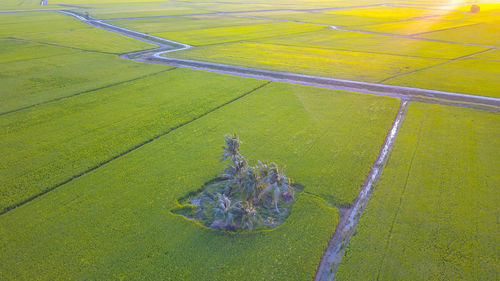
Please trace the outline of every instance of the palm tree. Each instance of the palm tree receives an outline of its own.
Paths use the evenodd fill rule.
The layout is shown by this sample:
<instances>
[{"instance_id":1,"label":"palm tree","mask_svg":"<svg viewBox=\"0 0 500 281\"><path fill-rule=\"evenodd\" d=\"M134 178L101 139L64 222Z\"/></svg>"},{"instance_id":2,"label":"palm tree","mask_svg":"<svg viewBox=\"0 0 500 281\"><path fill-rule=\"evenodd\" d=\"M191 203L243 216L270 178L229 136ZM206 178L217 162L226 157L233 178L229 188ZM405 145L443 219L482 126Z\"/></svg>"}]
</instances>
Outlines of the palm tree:
<instances>
[{"instance_id":1,"label":"palm tree","mask_svg":"<svg viewBox=\"0 0 500 281\"><path fill-rule=\"evenodd\" d=\"M295 191L291 186L290 181L286 175L281 171L280 171L278 167L275 163L272 163L267 166L266 164L266 174L265 181L267 185L260 194L261 198L265 194L271 192L273 193L273 198L272 202L275 206L276 213L280 213L279 209L277 204L279 200L285 193L291 195L293 198Z\"/></svg>"},{"instance_id":2,"label":"palm tree","mask_svg":"<svg viewBox=\"0 0 500 281\"><path fill-rule=\"evenodd\" d=\"M246 167L244 173L243 186L243 190L246 196L246 201L248 202L249 206L253 206L253 201L258 198L260 191L259 187L260 187L262 180L260 176L259 171L254 167Z\"/></svg>"},{"instance_id":3,"label":"palm tree","mask_svg":"<svg viewBox=\"0 0 500 281\"><path fill-rule=\"evenodd\" d=\"M218 201L216 207L214 208L215 218L224 221L225 225L224 228L229 228L234 227L234 222L235 218L238 214L241 211L242 207L239 201L232 201L231 198L223 194L217 193Z\"/></svg>"},{"instance_id":4,"label":"palm tree","mask_svg":"<svg viewBox=\"0 0 500 281\"><path fill-rule=\"evenodd\" d=\"M240 187L242 186L243 182L243 174L244 170L247 165L247 162L244 156L239 153L239 149L241 142L236 134L231 135L225 135L225 142L227 146L223 147L224 151L221 161L223 161L229 158L232 163L227 165L228 166L220 176L224 179L228 181L226 187L228 191L227 193L228 197L231 193L234 185Z\"/></svg>"},{"instance_id":5,"label":"palm tree","mask_svg":"<svg viewBox=\"0 0 500 281\"><path fill-rule=\"evenodd\" d=\"M241 215L241 221L240 225L245 229L247 229L251 230L256 227L259 222L259 217L257 211L252 205L247 202L243 202L242 204Z\"/></svg>"}]
</instances>

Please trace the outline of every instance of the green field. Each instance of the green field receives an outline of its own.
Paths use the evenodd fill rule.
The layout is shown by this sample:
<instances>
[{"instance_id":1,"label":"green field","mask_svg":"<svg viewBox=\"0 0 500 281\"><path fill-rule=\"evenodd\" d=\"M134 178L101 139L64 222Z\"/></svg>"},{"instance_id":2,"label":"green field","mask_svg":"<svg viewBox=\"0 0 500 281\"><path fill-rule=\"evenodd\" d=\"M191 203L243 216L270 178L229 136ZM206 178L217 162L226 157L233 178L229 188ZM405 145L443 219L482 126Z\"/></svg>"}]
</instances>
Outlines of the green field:
<instances>
[{"instance_id":1,"label":"green field","mask_svg":"<svg viewBox=\"0 0 500 281\"><path fill-rule=\"evenodd\" d=\"M483 99L481 106L455 94L456 102L444 95L435 98L396 98L381 91L376 95L292 84L304 81L280 79L242 70L231 76L220 66L203 65L212 72L161 64L155 53L167 51L163 56L287 72L500 98L500 2L481 0L479 13L470 13L471 3L464 0L296 0L50 0L43 7L38 0L2 0L0 10L0 280L312 280L328 271L337 280L497 280L500 273L500 198L496 187L500 186L500 110L495 99ZM178 213L179 199L198 190L227 167L220 160L225 134L237 133L250 166L256 165L256 159L275 162L295 183L305 187L289 210L275 216L284 222L275 228L228 232L207 227ZM346 249L337 272L318 267L333 234L349 234L343 223L360 201L360 189L373 179L391 132L407 99L409 106L387 162L349 242L332 239ZM190 45L179 51L170 49L174 44L141 34L130 37L91 25L98 21ZM91 20L82 20L56 11L73 11ZM374 89L361 82L355 91ZM263 200L255 195L253 205Z\"/></svg>"},{"instance_id":2,"label":"green field","mask_svg":"<svg viewBox=\"0 0 500 281\"><path fill-rule=\"evenodd\" d=\"M267 23L271 21L265 20L253 19L238 17L215 15L201 15L197 16L188 16L175 18L153 18L129 20L118 20L110 22L115 25L138 31L151 34L166 32L172 33L184 31L193 31L211 28L209 29L224 27L231 27L236 28L243 25Z\"/></svg>"},{"instance_id":3,"label":"green field","mask_svg":"<svg viewBox=\"0 0 500 281\"><path fill-rule=\"evenodd\" d=\"M0 134L0 140L4 145L2 166L0 170L0 183L2 195L0 202L0 210L21 202L46 190L113 157L198 116L261 85L263 81L244 79L238 79L206 73L176 69L132 81L110 86L57 102L49 103L29 109L10 114L0 120L0 124L4 129ZM211 91L200 91L208 87ZM193 96L193 92L200 93Z\"/></svg>"},{"instance_id":4,"label":"green field","mask_svg":"<svg viewBox=\"0 0 500 281\"><path fill-rule=\"evenodd\" d=\"M63 47L80 49L89 51L115 53L125 53L140 50L151 49L157 46L94 27L83 23L77 19L66 15L54 12L39 12L41 13L9 14L0 16L0 38L17 39L26 40L31 42L49 44Z\"/></svg>"},{"instance_id":5,"label":"green field","mask_svg":"<svg viewBox=\"0 0 500 281\"><path fill-rule=\"evenodd\" d=\"M315 75L370 82L377 82L393 76L444 62L444 60L439 59L423 58L352 51L346 50L336 50L304 47L286 46L274 44L268 44L249 42L240 42L236 43L206 46L168 54L169 57L192 59L237 65L274 70Z\"/></svg>"},{"instance_id":6,"label":"green field","mask_svg":"<svg viewBox=\"0 0 500 281\"><path fill-rule=\"evenodd\" d=\"M350 202L355 196L376 155L394 116L398 103L395 99L298 86L273 83L245 97L146 145L21 207L4 214L0 221L0 244L4 246L1 262L4 277L18 279L66 279L70 278L83 279L179 279L206 280L223 279L234 280L252 276L256 279L311 279L336 222L336 205ZM223 134L237 130L244 143L241 151L251 159L274 159L281 165L286 165L287 174L306 187L286 223L273 231L248 235L231 235L201 228L196 224L169 212L175 205L175 199L199 187L214 176L224 166L217 163Z\"/></svg>"},{"instance_id":7,"label":"green field","mask_svg":"<svg viewBox=\"0 0 500 281\"><path fill-rule=\"evenodd\" d=\"M171 67L143 64L122 60L115 56L97 53L79 52L72 54L62 54L49 57L39 58L10 62L1 64L0 74L2 78L2 92L0 96L0 109L2 113L53 100L80 94L92 90L105 87L111 84L123 82L143 76L169 69Z\"/></svg>"},{"instance_id":8,"label":"green field","mask_svg":"<svg viewBox=\"0 0 500 281\"><path fill-rule=\"evenodd\" d=\"M386 168L349 245L337 275L337 280L493 280L498 278L500 260L498 218L500 214L498 188L500 184L500 155L497 148L500 144L500 119L498 113L415 103L410 108Z\"/></svg>"},{"instance_id":9,"label":"green field","mask_svg":"<svg viewBox=\"0 0 500 281\"><path fill-rule=\"evenodd\" d=\"M500 76L500 61L494 60L475 58L469 58L455 61L407 75L397 77L386 81L387 84L410 86L422 88L464 93L483 95L483 96L500 97L500 79L496 79ZM433 77L433 79L425 79L428 77Z\"/></svg>"}]
</instances>

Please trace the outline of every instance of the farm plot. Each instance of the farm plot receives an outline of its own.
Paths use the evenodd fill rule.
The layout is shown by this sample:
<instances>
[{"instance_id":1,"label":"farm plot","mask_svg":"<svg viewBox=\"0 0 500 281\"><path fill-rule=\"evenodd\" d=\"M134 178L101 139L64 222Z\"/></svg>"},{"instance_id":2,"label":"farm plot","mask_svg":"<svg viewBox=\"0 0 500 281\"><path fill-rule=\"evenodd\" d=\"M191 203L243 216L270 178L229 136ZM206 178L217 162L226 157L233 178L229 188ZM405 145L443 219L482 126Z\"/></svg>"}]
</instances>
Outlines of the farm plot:
<instances>
[{"instance_id":1,"label":"farm plot","mask_svg":"<svg viewBox=\"0 0 500 281\"><path fill-rule=\"evenodd\" d=\"M457 28L460 27L477 24L477 23L461 20L451 21L453 20L443 20L436 18L432 18L428 19L421 19L409 21L402 21L386 23L373 25L364 26L357 28L361 30L393 34L406 35L418 35L418 34ZM442 40L448 40L450 39L444 38Z\"/></svg>"},{"instance_id":2,"label":"farm plot","mask_svg":"<svg viewBox=\"0 0 500 281\"><path fill-rule=\"evenodd\" d=\"M263 84L263 81L219 75L197 71L176 69L133 81L89 92L81 95L10 114L1 117L0 148L3 158L0 170L0 190L3 195L0 200L0 210L13 206L47 190L58 184L142 143L200 115Z\"/></svg>"},{"instance_id":3,"label":"farm plot","mask_svg":"<svg viewBox=\"0 0 500 281\"><path fill-rule=\"evenodd\" d=\"M3 63L0 64L0 74L2 81L0 88L0 113L3 113L61 98L108 86L112 84L126 81L168 69L169 67L126 61L114 55L84 52L68 54L63 54L49 57Z\"/></svg>"},{"instance_id":4,"label":"farm plot","mask_svg":"<svg viewBox=\"0 0 500 281\"><path fill-rule=\"evenodd\" d=\"M410 74L404 75L390 79L384 82L388 84L399 85L414 87L463 93L483 96L500 97L500 80L497 78L500 77L500 61L496 60L489 60L477 58L469 58L451 62Z\"/></svg>"},{"instance_id":5,"label":"farm plot","mask_svg":"<svg viewBox=\"0 0 500 281\"><path fill-rule=\"evenodd\" d=\"M336 277L339 280L497 280L500 258L498 250L500 239L498 224L500 196L497 189L500 184L500 155L497 149L500 145L500 117L497 113L435 105L412 103L401 129L393 151L380 180L357 227L355 234L348 245Z\"/></svg>"},{"instance_id":6,"label":"farm plot","mask_svg":"<svg viewBox=\"0 0 500 281\"><path fill-rule=\"evenodd\" d=\"M233 27L252 24L268 23L268 20L251 19L247 18L216 15L200 15L198 16L172 17L173 18L152 18L128 20L117 20L111 21L112 24L137 31L151 34L155 33L168 32L191 31L200 30L209 28L228 27Z\"/></svg>"},{"instance_id":7,"label":"farm plot","mask_svg":"<svg viewBox=\"0 0 500 281\"><path fill-rule=\"evenodd\" d=\"M332 25L339 26L357 26L362 25L384 23L392 20L371 17L367 16L366 17L360 16L356 16L339 14L335 14L317 11L315 12L286 11L270 11L268 12L251 12L240 15L245 16L250 16L274 19L286 20L303 22Z\"/></svg>"},{"instance_id":8,"label":"farm plot","mask_svg":"<svg viewBox=\"0 0 500 281\"><path fill-rule=\"evenodd\" d=\"M3 38L14 37L18 35L22 35L32 33L38 34L39 33L43 33L60 32L61 30L65 30L69 31L79 29L90 29L92 27L70 17L54 12L39 12L35 13L23 13L1 14L0 17L0 37Z\"/></svg>"},{"instance_id":9,"label":"farm plot","mask_svg":"<svg viewBox=\"0 0 500 281\"><path fill-rule=\"evenodd\" d=\"M282 22L275 22L271 23L252 24L235 26L207 28L192 30L188 30L156 33L151 34L157 36L193 45L205 45L230 42L254 39L257 38L269 37L287 34L289 35L294 34L323 29L325 27L305 24Z\"/></svg>"},{"instance_id":10,"label":"farm plot","mask_svg":"<svg viewBox=\"0 0 500 281\"><path fill-rule=\"evenodd\" d=\"M326 244L337 222L336 204L352 202L375 158L396 113L399 102L395 99L299 86L272 83L259 90L144 146L25 205L2 215L0 222L0 243L3 247L0 268L4 278L27 279L145 279L240 280L250 276L258 280L295 280L312 279ZM225 165L218 163L223 134L236 131L243 141L242 153L250 159L276 160L279 165L286 165L286 173L307 187L295 204L287 221L272 231L249 234L230 235L203 228L180 216L170 213L176 199L199 188L202 184L216 175Z\"/></svg>"},{"instance_id":11,"label":"farm plot","mask_svg":"<svg viewBox=\"0 0 500 281\"><path fill-rule=\"evenodd\" d=\"M48 7L44 6L40 6L40 1L38 0L2 0L0 3L0 11L3 10L9 11L10 10L19 10L44 9L48 9Z\"/></svg>"},{"instance_id":12,"label":"farm plot","mask_svg":"<svg viewBox=\"0 0 500 281\"><path fill-rule=\"evenodd\" d=\"M49 46L44 44L26 42L24 41L9 39L0 39L0 64L10 62L50 57L60 55L73 54L81 52L75 49L60 47Z\"/></svg>"},{"instance_id":13,"label":"farm plot","mask_svg":"<svg viewBox=\"0 0 500 281\"><path fill-rule=\"evenodd\" d=\"M346 15L360 17L371 17L385 19L389 21L393 21L417 19L433 17L434 16L445 15L449 11L439 10L429 10L423 9L402 7L380 6L373 7L369 7L349 9L334 10L330 11L324 11L328 14L341 15Z\"/></svg>"},{"instance_id":14,"label":"farm plot","mask_svg":"<svg viewBox=\"0 0 500 281\"><path fill-rule=\"evenodd\" d=\"M119 18L138 17L161 16L176 16L190 14L201 14L211 12L195 7L190 7L191 5L182 3L179 1L172 2L166 1L136 1L116 3L104 3L101 1L96 1L92 3L87 2L78 4L84 6L75 11L83 12L87 12L94 17L102 19L112 19Z\"/></svg>"},{"instance_id":15,"label":"farm plot","mask_svg":"<svg viewBox=\"0 0 500 281\"><path fill-rule=\"evenodd\" d=\"M50 44L99 52L122 53L155 48L156 45L147 43L88 25L83 23L79 20L69 16L54 12L47 13L43 13L13 14L0 17L0 37L9 38L14 38Z\"/></svg>"},{"instance_id":16,"label":"farm plot","mask_svg":"<svg viewBox=\"0 0 500 281\"><path fill-rule=\"evenodd\" d=\"M493 46L500 47L500 36L493 36L500 33L500 24L484 23L477 23L479 24L470 25L458 28L447 30L431 32L424 34L418 36L422 38L436 39L459 42L475 44L480 44Z\"/></svg>"},{"instance_id":17,"label":"farm plot","mask_svg":"<svg viewBox=\"0 0 500 281\"><path fill-rule=\"evenodd\" d=\"M358 52L343 50L334 50L315 48L288 46L250 42L237 42L239 43L224 44L205 46L178 52L169 53L168 56L179 58L192 59L267 69L339 78L371 82L377 82L394 75L404 73L444 62L442 59L420 58L363 52Z\"/></svg>"},{"instance_id":18,"label":"farm plot","mask_svg":"<svg viewBox=\"0 0 500 281\"><path fill-rule=\"evenodd\" d=\"M288 36L251 40L253 42L260 42L264 43L288 46L294 46L351 51L396 55L427 58L452 59L488 49L483 47L467 46L454 44L424 41L404 38L400 38L378 35L367 34L329 29L324 29L319 31L311 32Z\"/></svg>"}]
</instances>

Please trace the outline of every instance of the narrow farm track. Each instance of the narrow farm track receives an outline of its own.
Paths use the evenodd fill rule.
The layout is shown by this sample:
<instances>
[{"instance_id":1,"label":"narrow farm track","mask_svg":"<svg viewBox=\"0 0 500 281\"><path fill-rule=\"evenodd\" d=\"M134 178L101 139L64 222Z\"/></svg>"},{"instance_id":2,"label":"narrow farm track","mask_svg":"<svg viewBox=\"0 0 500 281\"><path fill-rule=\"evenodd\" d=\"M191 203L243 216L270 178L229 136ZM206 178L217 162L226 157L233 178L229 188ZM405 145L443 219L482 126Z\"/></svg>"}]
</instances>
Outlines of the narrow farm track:
<instances>
[{"instance_id":1,"label":"narrow farm track","mask_svg":"<svg viewBox=\"0 0 500 281\"><path fill-rule=\"evenodd\" d=\"M316 273L314 281L321 281L334 280L336 271L339 265L346 247L354 232L356 226L375 186L381 174L385 164L390 154L400 127L405 116L409 101L403 99L400 106L391 128L387 135L375 162L370 171L357 197L350 208L341 212L341 217L333 235L329 242L328 246L324 253Z\"/></svg>"},{"instance_id":2,"label":"narrow farm track","mask_svg":"<svg viewBox=\"0 0 500 281\"><path fill-rule=\"evenodd\" d=\"M188 49L193 47L189 45L120 27L92 18L86 18L72 11L65 10L59 12L76 18L87 24L146 42L156 44L158 48L151 50L123 54L119 57L142 62L169 65L245 77L256 78L264 80L334 89L388 96L433 103L442 103L450 105L488 110L500 112L500 98L480 96L435 90L398 86L390 85L318 76L276 71L208 62L202 61L173 58L162 56L166 53Z\"/></svg>"}]
</instances>

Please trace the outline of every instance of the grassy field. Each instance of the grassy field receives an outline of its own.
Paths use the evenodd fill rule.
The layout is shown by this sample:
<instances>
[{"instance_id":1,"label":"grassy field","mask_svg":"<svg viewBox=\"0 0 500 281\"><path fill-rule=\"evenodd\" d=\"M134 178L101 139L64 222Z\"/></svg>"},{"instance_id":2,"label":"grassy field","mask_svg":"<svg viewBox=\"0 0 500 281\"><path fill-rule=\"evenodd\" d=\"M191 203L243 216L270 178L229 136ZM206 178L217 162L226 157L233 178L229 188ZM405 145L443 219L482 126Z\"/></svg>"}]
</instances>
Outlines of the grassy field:
<instances>
[{"instance_id":1,"label":"grassy field","mask_svg":"<svg viewBox=\"0 0 500 281\"><path fill-rule=\"evenodd\" d=\"M111 22L112 24L141 32L152 34L166 32L170 32L193 31L211 28L209 29L224 27L236 27L244 25L267 23L271 22L267 20L252 19L239 17L216 15L200 15L198 16L172 17L170 18L153 18L129 20L116 20Z\"/></svg>"},{"instance_id":2,"label":"grassy field","mask_svg":"<svg viewBox=\"0 0 500 281\"><path fill-rule=\"evenodd\" d=\"M288 34L288 35L318 30L322 29L324 27L318 26L295 23L277 22L279 23L267 23L235 26L227 27L205 28L196 30L155 33L154 35L193 45L207 45L246 40Z\"/></svg>"},{"instance_id":3,"label":"grassy field","mask_svg":"<svg viewBox=\"0 0 500 281\"><path fill-rule=\"evenodd\" d=\"M193 59L275 70L340 78L371 82L377 82L395 75L438 64L444 61L439 59L421 58L341 50L335 50L305 47L285 46L274 44L268 44L249 42L239 42L237 43L206 46L168 54L171 57Z\"/></svg>"},{"instance_id":4,"label":"grassy field","mask_svg":"<svg viewBox=\"0 0 500 281\"><path fill-rule=\"evenodd\" d=\"M0 73L2 80L0 99L0 112L2 113L64 97L68 97L112 84L126 81L161 71L171 67L137 63L123 60L115 56L97 53L79 52L79 53L55 55L55 56L3 63L1 65Z\"/></svg>"},{"instance_id":5,"label":"grassy field","mask_svg":"<svg viewBox=\"0 0 500 281\"><path fill-rule=\"evenodd\" d=\"M68 15L52 12L9 13L15 10L65 9L91 15L112 24L195 46L168 56L321 76L495 97L500 97L499 3L480 3L481 13L469 14L470 2L442 0L355 0L215 0L50 0L43 8L38 0L5 0L0 2L0 201L0 280L313 280L321 258L339 220L339 210L351 206L372 167L400 105L400 99L253 79L127 60L117 55L153 48L157 46L88 25ZM500 270L499 196L496 187L500 185L500 121L497 112L411 102L391 155L344 256L335 280L497 280ZM284 223L273 230L238 233L219 232L171 211L178 207L177 200L217 176L226 165L219 163L225 133L237 133L243 142L240 152L251 160L275 161L297 183L305 186Z\"/></svg>"},{"instance_id":6,"label":"grassy field","mask_svg":"<svg viewBox=\"0 0 500 281\"><path fill-rule=\"evenodd\" d=\"M50 103L4 116L0 121L3 130L0 136L4 161L0 170L0 181L1 191L4 195L0 201L0 210L8 207L40 193L139 144L167 131L251 90L264 83L262 81L230 77L195 71L183 70L179 69L152 75L148 77L108 87L56 102ZM206 92L201 89L211 89Z\"/></svg>"},{"instance_id":7,"label":"grassy field","mask_svg":"<svg viewBox=\"0 0 500 281\"><path fill-rule=\"evenodd\" d=\"M0 39L1 50L0 57L0 64L17 61L20 61L33 59L51 57L59 55L75 54L80 52L80 50L68 48L51 46L44 44L27 42L19 40L7 39Z\"/></svg>"},{"instance_id":8,"label":"grassy field","mask_svg":"<svg viewBox=\"0 0 500 281\"><path fill-rule=\"evenodd\" d=\"M445 64L406 75L387 80L386 83L390 84L440 90L494 97L500 97L500 80L498 78L500 74L500 61L496 60L489 60L477 58L469 58L451 62ZM432 76L432 79L427 78Z\"/></svg>"},{"instance_id":9,"label":"grassy field","mask_svg":"<svg viewBox=\"0 0 500 281\"><path fill-rule=\"evenodd\" d=\"M122 53L154 48L157 46L147 43L88 25L75 18L62 14L54 12L42 12L38 13L12 14L1 15L0 19L0 38L14 38L43 43L98 52Z\"/></svg>"},{"instance_id":10,"label":"grassy field","mask_svg":"<svg viewBox=\"0 0 500 281\"><path fill-rule=\"evenodd\" d=\"M351 241L339 269L336 280L497 280L500 260L498 249L499 237L498 218L500 214L498 187L500 183L500 155L497 148L500 144L500 119L498 113L444 106L413 103L410 107L388 163Z\"/></svg>"},{"instance_id":11,"label":"grassy field","mask_svg":"<svg viewBox=\"0 0 500 281\"><path fill-rule=\"evenodd\" d=\"M391 55L396 55L412 57L443 59L452 59L484 50L488 49L483 47L458 45L438 42L423 41L406 38L401 38L345 31L338 31L331 29L323 29L315 32L309 32L295 35L274 37L265 39L250 40L253 42L259 42L287 46L310 47L322 49L326 49L350 51Z\"/></svg>"},{"instance_id":12,"label":"grassy field","mask_svg":"<svg viewBox=\"0 0 500 281\"><path fill-rule=\"evenodd\" d=\"M144 146L19 208L2 215L0 222L1 270L4 279L104 279L231 280L251 278L255 280L268 280L311 279L328 240L337 222L335 205L352 201L376 156L398 106L396 99L299 86L273 83L249 95ZM260 233L231 235L207 229L170 212L176 199L197 188L217 174L223 165L218 163L224 133L238 132L243 141L242 152L250 159L275 160L286 167L287 174L306 187L285 223L274 231Z\"/></svg>"},{"instance_id":13,"label":"grassy field","mask_svg":"<svg viewBox=\"0 0 500 281\"><path fill-rule=\"evenodd\" d=\"M475 44L480 44L494 46L500 46L500 38L497 36L491 36L491 34L498 34L500 31L500 23L496 24L488 23L479 23L448 30L438 31L428 33L418 36L423 38L438 39L459 42Z\"/></svg>"}]
</instances>

